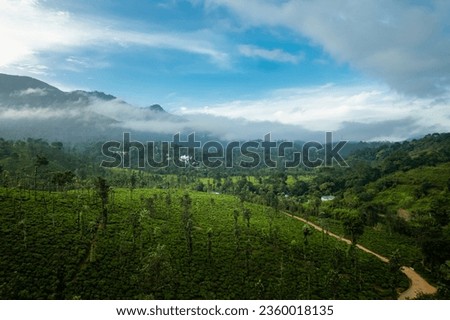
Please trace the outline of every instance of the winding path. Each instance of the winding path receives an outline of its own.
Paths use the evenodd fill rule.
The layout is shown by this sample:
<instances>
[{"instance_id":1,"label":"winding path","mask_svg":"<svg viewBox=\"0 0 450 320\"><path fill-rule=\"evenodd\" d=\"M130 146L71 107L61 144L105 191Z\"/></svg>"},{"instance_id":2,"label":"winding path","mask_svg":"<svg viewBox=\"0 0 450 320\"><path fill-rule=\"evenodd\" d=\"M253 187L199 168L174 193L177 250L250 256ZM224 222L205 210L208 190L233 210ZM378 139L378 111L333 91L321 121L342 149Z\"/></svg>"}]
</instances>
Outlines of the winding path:
<instances>
[{"instance_id":1,"label":"winding path","mask_svg":"<svg viewBox=\"0 0 450 320\"><path fill-rule=\"evenodd\" d=\"M410 287L399 295L398 299L401 300L409 299L413 299L417 298L420 294L434 294L437 292L437 288L431 285L412 268L406 266L402 266L400 270L407 276L410 282ZM363 251L372 255L376 257L380 260L386 263L389 263L389 259L372 251L361 245L357 243L356 247ZM299 220L307 224L317 230L323 232L323 228L303 218L286 213L285 214L290 217ZM326 234L348 244L351 244L351 241L343 237L331 232L325 230Z\"/></svg>"},{"instance_id":2,"label":"winding path","mask_svg":"<svg viewBox=\"0 0 450 320\"><path fill-rule=\"evenodd\" d=\"M414 299L421 294L433 294L437 292L437 288L431 285L416 272L412 268L403 266L401 270L409 279L411 284L409 288L405 291L401 293L398 299L401 300L410 299Z\"/></svg>"}]
</instances>

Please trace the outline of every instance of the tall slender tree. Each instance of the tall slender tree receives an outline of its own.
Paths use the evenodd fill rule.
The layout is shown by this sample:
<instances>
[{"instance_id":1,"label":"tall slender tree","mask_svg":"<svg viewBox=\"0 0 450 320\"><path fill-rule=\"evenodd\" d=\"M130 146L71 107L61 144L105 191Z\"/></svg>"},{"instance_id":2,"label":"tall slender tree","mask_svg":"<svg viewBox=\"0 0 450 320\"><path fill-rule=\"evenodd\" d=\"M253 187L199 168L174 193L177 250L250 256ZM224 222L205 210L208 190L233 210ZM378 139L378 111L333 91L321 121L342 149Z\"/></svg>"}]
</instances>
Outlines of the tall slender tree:
<instances>
[{"instance_id":1,"label":"tall slender tree","mask_svg":"<svg viewBox=\"0 0 450 320\"><path fill-rule=\"evenodd\" d=\"M47 166L49 163L48 159L44 156L36 155L36 158L34 163L35 167L34 178L34 198L36 201L37 191L37 185L38 169L43 166Z\"/></svg>"},{"instance_id":2,"label":"tall slender tree","mask_svg":"<svg viewBox=\"0 0 450 320\"><path fill-rule=\"evenodd\" d=\"M188 252L190 257L192 256L193 248L193 234L192 236L193 228L193 222L191 210L192 203L192 199L190 197L188 193L185 193L182 198L181 201L183 213L182 214L182 220Z\"/></svg>"},{"instance_id":3,"label":"tall slender tree","mask_svg":"<svg viewBox=\"0 0 450 320\"><path fill-rule=\"evenodd\" d=\"M107 223L108 215L108 211L107 206L109 198L109 193L111 189L107 182L104 178L98 176L95 184L96 188L96 191L101 201L102 209L102 223L103 227L106 227Z\"/></svg>"},{"instance_id":4,"label":"tall slender tree","mask_svg":"<svg viewBox=\"0 0 450 320\"><path fill-rule=\"evenodd\" d=\"M350 239L353 245L356 245L357 240L363 235L364 231L364 223L362 218L360 214L350 212L344 216L343 219L343 224L345 235L350 237Z\"/></svg>"}]
</instances>

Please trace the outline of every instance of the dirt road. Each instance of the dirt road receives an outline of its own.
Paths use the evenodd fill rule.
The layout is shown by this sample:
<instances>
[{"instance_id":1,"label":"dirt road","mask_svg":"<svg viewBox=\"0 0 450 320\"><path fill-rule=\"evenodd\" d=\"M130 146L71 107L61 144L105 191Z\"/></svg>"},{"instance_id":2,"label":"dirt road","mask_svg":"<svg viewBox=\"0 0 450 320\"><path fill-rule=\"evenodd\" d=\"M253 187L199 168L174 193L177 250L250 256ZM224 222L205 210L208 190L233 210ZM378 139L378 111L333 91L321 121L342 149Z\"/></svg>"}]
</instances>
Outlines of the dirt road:
<instances>
[{"instance_id":1,"label":"dirt road","mask_svg":"<svg viewBox=\"0 0 450 320\"><path fill-rule=\"evenodd\" d=\"M436 287L430 285L427 281L411 268L406 266L402 266L401 271L409 278L410 282L410 287L405 291L400 294L398 298L400 300L410 299L414 299L421 294L435 294L437 291ZM380 260L386 263L389 263L389 259L370 250L358 244L357 243L356 247L361 250L375 256ZM296 216L292 216L291 214L285 213L289 217L299 220L307 224L317 230L322 232L323 230L321 227L303 218ZM328 235L346 243L351 245L351 241L347 239L333 233L326 231Z\"/></svg>"},{"instance_id":2,"label":"dirt road","mask_svg":"<svg viewBox=\"0 0 450 320\"><path fill-rule=\"evenodd\" d=\"M412 268L403 266L401 270L410 280L411 285L407 290L401 293L398 299L401 300L410 299L415 299L418 295L423 294L433 294L437 292L437 289L431 285L416 272Z\"/></svg>"}]
</instances>

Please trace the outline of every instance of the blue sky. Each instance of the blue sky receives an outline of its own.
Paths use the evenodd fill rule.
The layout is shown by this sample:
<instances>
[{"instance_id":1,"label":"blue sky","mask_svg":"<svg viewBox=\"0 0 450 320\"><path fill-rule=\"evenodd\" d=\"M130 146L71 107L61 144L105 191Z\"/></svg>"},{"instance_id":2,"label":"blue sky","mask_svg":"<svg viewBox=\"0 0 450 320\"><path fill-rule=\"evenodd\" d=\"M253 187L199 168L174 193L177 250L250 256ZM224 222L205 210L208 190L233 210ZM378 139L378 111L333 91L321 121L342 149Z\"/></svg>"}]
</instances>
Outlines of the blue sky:
<instances>
[{"instance_id":1,"label":"blue sky","mask_svg":"<svg viewBox=\"0 0 450 320\"><path fill-rule=\"evenodd\" d=\"M450 80L450 3L446 1L398 1L376 0L353 1L259 0L183 0L161 1L137 0L125 1L103 0L92 1L20 0L0 0L0 33L3 44L0 54L0 72L33 76L67 90L80 89L105 91L140 107L158 103L170 111L182 115L220 117L263 123L270 129L270 124L296 126L313 131L336 130L345 137L358 140L357 131L366 128L368 133L361 135L361 139L400 139L436 131L450 131L450 113L448 108Z\"/></svg>"}]
</instances>

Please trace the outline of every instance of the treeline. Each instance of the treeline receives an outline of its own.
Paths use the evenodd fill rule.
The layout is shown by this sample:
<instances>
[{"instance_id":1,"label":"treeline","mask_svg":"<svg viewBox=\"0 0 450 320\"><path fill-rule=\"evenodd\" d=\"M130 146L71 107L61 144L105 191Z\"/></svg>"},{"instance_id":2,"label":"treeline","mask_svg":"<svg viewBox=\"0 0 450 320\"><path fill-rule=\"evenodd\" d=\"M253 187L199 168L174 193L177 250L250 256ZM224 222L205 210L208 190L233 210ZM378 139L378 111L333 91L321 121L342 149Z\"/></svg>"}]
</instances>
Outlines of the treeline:
<instances>
[{"instance_id":1,"label":"treeline","mask_svg":"<svg viewBox=\"0 0 450 320\"><path fill-rule=\"evenodd\" d=\"M101 176L105 174L104 170L98 166L100 159L99 153L100 147L96 144L88 144L81 146L66 146L60 142L50 142L40 139L31 139L11 141L0 138L0 185L6 187L18 187L26 189L49 190L61 190L67 187L71 188L76 186L79 187L89 180L93 181L96 176Z\"/></svg>"}]
</instances>

